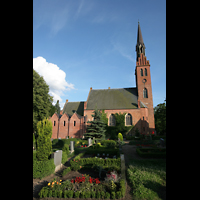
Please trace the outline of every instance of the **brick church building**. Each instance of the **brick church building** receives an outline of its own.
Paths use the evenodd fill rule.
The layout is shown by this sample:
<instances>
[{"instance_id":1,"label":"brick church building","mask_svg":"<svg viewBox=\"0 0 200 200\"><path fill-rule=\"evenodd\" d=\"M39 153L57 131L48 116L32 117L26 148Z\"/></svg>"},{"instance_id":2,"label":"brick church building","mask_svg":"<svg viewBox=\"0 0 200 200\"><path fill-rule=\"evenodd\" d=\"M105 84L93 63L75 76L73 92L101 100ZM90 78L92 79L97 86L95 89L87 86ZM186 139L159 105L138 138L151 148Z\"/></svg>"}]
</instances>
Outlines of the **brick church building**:
<instances>
[{"instance_id":1,"label":"brick church building","mask_svg":"<svg viewBox=\"0 0 200 200\"><path fill-rule=\"evenodd\" d=\"M143 134L152 133L155 129L154 117L153 100L151 83L150 64L145 55L145 46L143 40L140 25L138 21L138 28L136 50L136 66L135 71L136 83L136 87L113 89L110 88L106 89L92 89L91 87L88 96L87 101L83 102L69 102L67 100L60 114L54 113L50 119L53 124L53 131L52 138L59 138L74 137L78 138L82 137L86 130L87 122L92 120L92 115L96 105L98 110L104 110L107 114L108 122L108 126L115 126L115 120L114 113L126 113L125 118L125 125L128 126L134 125Z\"/></svg>"}]
</instances>

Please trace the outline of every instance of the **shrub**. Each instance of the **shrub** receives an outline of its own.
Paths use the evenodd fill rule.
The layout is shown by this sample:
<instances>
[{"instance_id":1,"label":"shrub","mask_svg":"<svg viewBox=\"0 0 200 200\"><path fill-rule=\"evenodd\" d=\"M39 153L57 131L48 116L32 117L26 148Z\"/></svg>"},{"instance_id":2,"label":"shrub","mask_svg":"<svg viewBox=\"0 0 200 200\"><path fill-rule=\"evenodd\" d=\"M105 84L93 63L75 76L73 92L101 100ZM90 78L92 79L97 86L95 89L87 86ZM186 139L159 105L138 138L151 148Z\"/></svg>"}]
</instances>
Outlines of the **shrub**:
<instances>
[{"instance_id":1,"label":"shrub","mask_svg":"<svg viewBox=\"0 0 200 200\"><path fill-rule=\"evenodd\" d=\"M116 191L116 198L119 199L122 197L121 192L122 191L118 191L117 193Z\"/></svg>"},{"instance_id":2,"label":"shrub","mask_svg":"<svg viewBox=\"0 0 200 200\"><path fill-rule=\"evenodd\" d=\"M54 159L49 159L51 160L43 161L39 161L35 160L33 163L33 178L38 178L42 179L42 178L51 174L55 171L55 168Z\"/></svg>"},{"instance_id":3,"label":"shrub","mask_svg":"<svg viewBox=\"0 0 200 200\"><path fill-rule=\"evenodd\" d=\"M111 192L111 198L114 199L115 199L115 192Z\"/></svg>"},{"instance_id":4,"label":"shrub","mask_svg":"<svg viewBox=\"0 0 200 200\"><path fill-rule=\"evenodd\" d=\"M97 192L93 191L91 193L92 198L95 198L96 197L96 193Z\"/></svg>"},{"instance_id":5,"label":"shrub","mask_svg":"<svg viewBox=\"0 0 200 200\"><path fill-rule=\"evenodd\" d=\"M110 194L111 193L107 192L105 194L105 199L110 199Z\"/></svg>"},{"instance_id":6,"label":"shrub","mask_svg":"<svg viewBox=\"0 0 200 200\"><path fill-rule=\"evenodd\" d=\"M62 190L59 190L58 193L58 197L61 198L62 198Z\"/></svg>"},{"instance_id":7,"label":"shrub","mask_svg":"<svg viewBox=\"0 0 200 200\"><path fill-rule=\"evenodd\" d=\"M120 187L119 191L121 191L122 198L123 197L124 197L126 192L126 188L125 181L124 179L121 179L119 183Z\"/></svg>"},{"instance_id":8,"label":"shrub","mask_svg":"<svg viewBox=\"0 0 200 200\"><path fill-rule=\"evenodd\" d=\"M90 198L91 196L91 192L90 191L86 191L85 194L85 198Z\"/></svg>"},{"instance_id":9,"label":"shrub","mask_svg":"<svg viewBox=\"0 0 200 200\"><path fill-rule=\"evenodd\" d=\"M74 194L74 198L79 198L80 192L78 191L77 190Z\"/></svg>"},{"instance_id":10,"label":"shrub","mask_svg":"<svg viewBox=\"0 0 200 200\"><path fill-rule=\"evenodd\" d=\"M63 170L62 175L63 176L67 174L67 173L71 171L71 169L72 168L68 167L67 168Z\"/></svg>"},{"instance_id":11,"label":"shrub","mask_svg":"<svg viewBox=\"0 0 200 200\"><path fill-rule=\"evenodd\" d=\"M52 149L52 143L50 139L51 139L52 133L52 122L46 118L43 120L38 122L37 125L37 136L38 134L37 141L37 150L36 152L37 158L39 161L43 161L48 160L49 157L51 153Z\"/></svg>"},{"instance_id":12,"label":"shrub","mask_svg":"<svg viewBox=\"0 0 200 200\"><path fill-rule=\"evenodd\" d=\"M119 141L123 141L123 137L121 133L118 133L118 138L121 140Z\"/></svg>"},{"instance_id":13,"label":"shrub","mask_svg":"<svg viewBox=\"0 0 200 200\"><path fill-rule=\"evenodd\" d=\"M103 200L105 196L105 192L103 191L99 192L101 193L101 197Z\"/></svg>"},{"instance_id":14,"label":"shrub","mask_svg":"<svg viewBox=\"0 0 200 200\"><path fill-rule=\"evenodd\" d=\"M96 193L96 198L101 198L100 192L98 190Z\"/></svg>"},{"instance_id":15,"label":"shrub","mask_svg":"<svg viewBox=\"0 0 200 200\"><path fill-rule=\"evenodd\" d=\"M68 160L68 154L64 151L62 151L62 162L61 160L62 164L65 164Z\"/></svg>"}]
</instances>

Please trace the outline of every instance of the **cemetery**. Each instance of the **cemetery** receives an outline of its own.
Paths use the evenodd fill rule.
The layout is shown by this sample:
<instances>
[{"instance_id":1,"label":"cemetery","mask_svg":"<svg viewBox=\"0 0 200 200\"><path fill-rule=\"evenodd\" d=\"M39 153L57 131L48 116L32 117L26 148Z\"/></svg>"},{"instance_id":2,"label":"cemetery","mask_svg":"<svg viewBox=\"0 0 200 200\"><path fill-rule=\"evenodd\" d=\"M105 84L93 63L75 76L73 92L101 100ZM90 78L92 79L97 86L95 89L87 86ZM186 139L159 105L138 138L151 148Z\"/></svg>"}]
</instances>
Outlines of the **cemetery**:
<instances>
[{"instance_id":1,"label":"cemetery","mask_svg":"<svg viewBox=\"0 0 200 200\"><path fill-rule=\"evenodd\" d=\"M125 196L125 191L126 185L125 176L125 163L122 164L122 161L119 155L119 145L116 141L112 140L106 140L101 143L92 144L91 138L89 138L87 142L83 140L70 141L70 153L82 151L76 155L70 162L70 167L64 170L62 180L53 180L41 189L39 193L40 198L47 197L72 198L107 198L105 199L115 198L119 199ZM59 166L61 164L61 160L62 150L56 150L53 154L54 162L55 166ZM84 142L87 148L80 147L79 144ZM123 169L124 172L121 171L121 164L124 165ZM57 148L59 147L57 144Z\"/></svg>"},{"instance_id":2,"label":"cemetery","mask_svg":"<svg viewBox=\"0 0 200 200\"><path fill-rule=\"evenodd\" d=\"M141 196L141 193L137 193L138 189L144 194L146 199L160 199L158 195L160 188L166 186L160 186L166 184L165 179L166 171L164 167L165 161L161 158L165 159L166 153L166 138L162 139L156 136L156 140L150 137L145 137L133 138L133 140L124 142L122 134L118 134L118 140L105 139L97 140L93 137L85 138L51 139L49 150L50 155L42 160L37 159L42 157L38 147L33 152L33 178L36 179L45 180L41 185L37 191L37 199L51 199L51 200L71 198L72 199L82 198L89 199L125 199L132 200L131 191L135 197ZM154 177L150 175L153 169L157 173L162 173L162 179L159 178L155 181L160 183L155 187L150 184L154 179ZM145 183L141 185L140 178L137 180L137 173L143 175L144 165L145 164L146 168L145 172L147 176L143 178ZM44 149L45 155L47 147L41 145ZM143 159L145 163L138 162ZM160 193L163 198L165 193ZM44 127L47 123L43 122ZM148 163L152 163L150 165L146 165ZM156 167L160 165L162 168ZM131 167L135 165L135 169ZM147 177L151 177L149 181ZM125 176L127 172L128 177ZM149 187L147 189L145 184ZM148 160L153 158L154 160ZM162 171L157 170L162 169ZM151 188L153 188L153 193Z\"/></svg>"}]
</instances>

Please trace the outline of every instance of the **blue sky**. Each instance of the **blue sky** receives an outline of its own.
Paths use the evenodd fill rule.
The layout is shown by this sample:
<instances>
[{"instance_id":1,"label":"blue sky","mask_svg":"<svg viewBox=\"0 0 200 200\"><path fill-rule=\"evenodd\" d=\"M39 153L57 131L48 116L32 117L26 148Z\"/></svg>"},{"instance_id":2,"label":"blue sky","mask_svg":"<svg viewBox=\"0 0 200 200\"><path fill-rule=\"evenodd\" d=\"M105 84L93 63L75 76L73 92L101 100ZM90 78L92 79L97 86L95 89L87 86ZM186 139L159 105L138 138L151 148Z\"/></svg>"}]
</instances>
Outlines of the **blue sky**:
<instances>
[{"instance_id":1,"label":"blue sky","mask_svg":"<svg viewBox=\"0 0 200 200\"><path fill-rule=\"evenodd\" d=\"M33 0L33 67L45 80L50 87L50 93L54 98L54 104L58 98L62 109L66 99L73 101L86 101L90 88L97 89L136 87L135 76L136 54L135 49L137 37L138 20L139 18L143 38L146 48L146 56L150 63L153 98L153 102L154 108L158 103L163 103L166 96L166 0Z\"/></svg>"}]
</instances>

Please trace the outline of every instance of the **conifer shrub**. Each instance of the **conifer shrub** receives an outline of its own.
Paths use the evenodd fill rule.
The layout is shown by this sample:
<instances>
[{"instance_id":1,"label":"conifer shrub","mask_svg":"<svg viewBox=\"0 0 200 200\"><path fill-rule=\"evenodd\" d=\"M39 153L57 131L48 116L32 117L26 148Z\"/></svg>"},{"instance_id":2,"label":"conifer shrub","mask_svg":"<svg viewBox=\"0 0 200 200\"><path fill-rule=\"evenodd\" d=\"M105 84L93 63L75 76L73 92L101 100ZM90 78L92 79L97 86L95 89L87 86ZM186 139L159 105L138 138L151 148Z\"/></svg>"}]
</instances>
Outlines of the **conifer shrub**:
<instances>
[{"instance_id":1,"label":"conifer shrub","mask_svg":"<svg viewBox=\"0 0 200 200\"><path fill-rule=\"evenodd\" d=\"M37 136L38 134L37 141L37 147L36 156L39 162L40 161L46 161L48 160L52 150L52 144L51 140L52 132L52 122L46 118L37 123Z\"/></svg>"}]
</instances>

